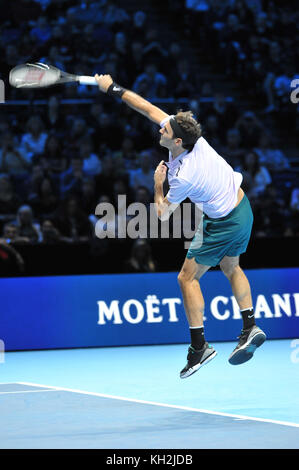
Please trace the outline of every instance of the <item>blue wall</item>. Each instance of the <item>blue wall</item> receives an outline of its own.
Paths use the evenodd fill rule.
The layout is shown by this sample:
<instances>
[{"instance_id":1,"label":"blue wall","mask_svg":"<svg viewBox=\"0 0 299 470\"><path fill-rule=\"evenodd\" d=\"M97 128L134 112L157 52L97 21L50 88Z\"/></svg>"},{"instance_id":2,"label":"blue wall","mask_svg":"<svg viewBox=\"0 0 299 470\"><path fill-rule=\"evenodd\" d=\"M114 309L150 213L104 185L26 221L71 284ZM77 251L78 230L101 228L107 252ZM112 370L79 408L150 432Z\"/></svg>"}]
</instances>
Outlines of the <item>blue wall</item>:
<instances>
[{"instance_id":1,"label":"blue wall","mask_svg":"<svg viewBox=\"0 0 299 470\"><path fill-rule=\"evenodd\" d=\"M189 343L189 333L177 280L177 273L157 273L154 274L96 275L19 278L0 279L1 298L0 329L0 339L4 340L6 350L40 349L149 344ZM257 324L264 330L269 338L299 338L299 268L291 269L277 269L247 270L246 273L251 284ZM242 326L240 314L231 292L229 283L220 271L210 271L202 278L201 284L206 303L205 318L205 332L208 341L217 341L236 340Z\"/></svg>"}]
</instances>

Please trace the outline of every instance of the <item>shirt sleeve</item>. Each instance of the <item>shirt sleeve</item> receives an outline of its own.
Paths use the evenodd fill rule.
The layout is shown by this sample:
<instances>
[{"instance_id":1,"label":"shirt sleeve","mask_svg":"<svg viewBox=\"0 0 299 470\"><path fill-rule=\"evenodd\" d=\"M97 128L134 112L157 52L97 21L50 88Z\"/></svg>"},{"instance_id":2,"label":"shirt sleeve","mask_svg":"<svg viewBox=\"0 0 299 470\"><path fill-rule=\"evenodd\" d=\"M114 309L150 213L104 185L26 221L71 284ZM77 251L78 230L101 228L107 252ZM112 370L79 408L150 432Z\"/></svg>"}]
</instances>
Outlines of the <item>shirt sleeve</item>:
<instances>
[{"instance_id":1,"label":"shirt sleeve","mask_svg":"<svg viewBox=\"0 0 299 470\"><path fill-rule=\"evenodd\" d=\"M188 197L192 189L192 184L180 178L177 178L172 182L166 197L169 202L178 204L180 203Z\"/></svg>"}]
</instances>

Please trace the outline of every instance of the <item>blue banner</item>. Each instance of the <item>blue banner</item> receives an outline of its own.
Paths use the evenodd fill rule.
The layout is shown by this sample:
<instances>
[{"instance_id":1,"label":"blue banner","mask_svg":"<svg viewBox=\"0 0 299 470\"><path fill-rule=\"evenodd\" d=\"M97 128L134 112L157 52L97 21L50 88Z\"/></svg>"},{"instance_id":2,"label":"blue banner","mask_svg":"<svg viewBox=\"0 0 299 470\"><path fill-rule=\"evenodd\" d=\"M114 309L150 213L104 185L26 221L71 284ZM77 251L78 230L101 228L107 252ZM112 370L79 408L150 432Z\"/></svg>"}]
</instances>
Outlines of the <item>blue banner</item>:
<instances>
[{"instance_id":1,"label":"blue banner","mask_svg":"<svg viewBox=\"0 0 299 470\"><path fill-rule=\"evenodd\" d=\"M1 293L0 338L4 343L6 351L16 350L156 344L189 343L189 332L176 273L68 276L0 279ZM245 271L251 284L256 322L266 333L268 338L299 338L299 268L290 269L266 269ZM220 271L212 271L205 274L200 282L205 300L205 335L208 341L221 341L236 340L242 327L241 316L228 281Z\"/></svg>"}]
</instances>

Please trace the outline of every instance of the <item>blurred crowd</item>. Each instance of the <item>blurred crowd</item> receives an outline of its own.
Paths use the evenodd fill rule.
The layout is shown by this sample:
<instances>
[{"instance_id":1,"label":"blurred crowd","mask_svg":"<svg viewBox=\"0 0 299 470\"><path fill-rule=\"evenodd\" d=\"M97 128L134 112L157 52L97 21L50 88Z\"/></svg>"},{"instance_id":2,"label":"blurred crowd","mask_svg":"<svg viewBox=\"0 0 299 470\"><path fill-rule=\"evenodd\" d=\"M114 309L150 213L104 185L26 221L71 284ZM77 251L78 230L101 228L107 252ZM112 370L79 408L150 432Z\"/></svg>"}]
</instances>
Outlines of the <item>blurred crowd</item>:
<instances>
[{"instance_id":1,"label":"blurred crowd","mask_svg":"<svg viewBox=\"0 0 299 470\"><path fill-rule=\"evenodd\" d=\"M299 79L299 74L297 70L299 45L298 23L299 17L298 5L296 1L278 2L271 0L184 0L184 5L186 12L186 30L199 41L221 71L225 71L227 75L238 80L248 95L256 100L257 107L263 106L266 113L272 113L279 121L281 125L294 127L297 107L290 104L290 96L292 89L292 81ZM181 0L174 0L178 9Z\"/></svg>"},{"instance_id":2,"label":"blurred crowd","mask_svg":"<svg viewBox=\"0 0 299 470\"><path fill-rule=\"evenodd\" d=\"M117 82L151 100L172 98L174 102L161 105L166 112L173 113L183 106L174 104L177 98L186 98L184 108L191 109L202 124L205 138L234 168L243 173L243 187L251 201L255 214L254 237L283 237L299 235L299 183L290 179L287 185L281 176L292 171L290 162L254 108L241 113L237 104L193 74L190 68L193 58L183 51L179 40L168 42L162 39L144 11L127 12L124 2L105 0L21 0L16 3L0 1L1 32L0 79L6 80L11 68L19 63L39 61L54 65L68 72L86 75L109 73ZM97 87L70 85L40 90L18 90L9 88L6 93L7 100L46 100L47 105L6 106L0 118L0 261L13 256L22 271L22 262L16 249L19 244L47 244L88 243L96 238L95 227L99 218L94 214L98 203L111 202L117 210L119 195L126 195L126 203L141 202L148 207L153 200L153 175L156 165L167 156L159 145L159 128L126 106L99 92ZM274 6L273 2L253 1L187 1L173 1L171 13L179 6L187 14L189 33L205 40L205 47L226 72L237 77L258 100L264 99L266 113L280 112L283 119L289 118L289 104L285 102L290 80L295 74L294 66L298 48L293 48L298 30L291 9ZM155 264L150 253L150 242L138 240L132 247L132 257L125 256L123 263L129 271L155 271Z\"/></svg>"}]
</instances>

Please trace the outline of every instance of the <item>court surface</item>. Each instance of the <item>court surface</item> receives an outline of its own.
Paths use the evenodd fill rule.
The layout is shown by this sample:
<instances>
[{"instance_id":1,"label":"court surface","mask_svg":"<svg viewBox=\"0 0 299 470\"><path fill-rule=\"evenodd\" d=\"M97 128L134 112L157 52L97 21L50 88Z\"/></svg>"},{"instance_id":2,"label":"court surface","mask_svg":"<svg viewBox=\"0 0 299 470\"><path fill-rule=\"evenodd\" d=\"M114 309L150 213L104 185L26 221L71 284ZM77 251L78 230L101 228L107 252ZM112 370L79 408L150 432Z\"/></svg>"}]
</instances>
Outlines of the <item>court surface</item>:
<instances>
[{"instance_id":1,"label":"court surface","mask_svg":"<svg viewBox=\"0 0 299 470\"><path fill-rule=\"evenodd\" d=\"M256 353L252 360L240 366L232 366L226 361L236 343L212 343L218 353L216 358L192 376L181 381L179 372L186 362L187 345L173 345L18 352L7 352L0 366L0 449L7 449L73 449L203 449L299 449L299 367L298 340L268 340Z\"/></svg>"}]
</instances>

